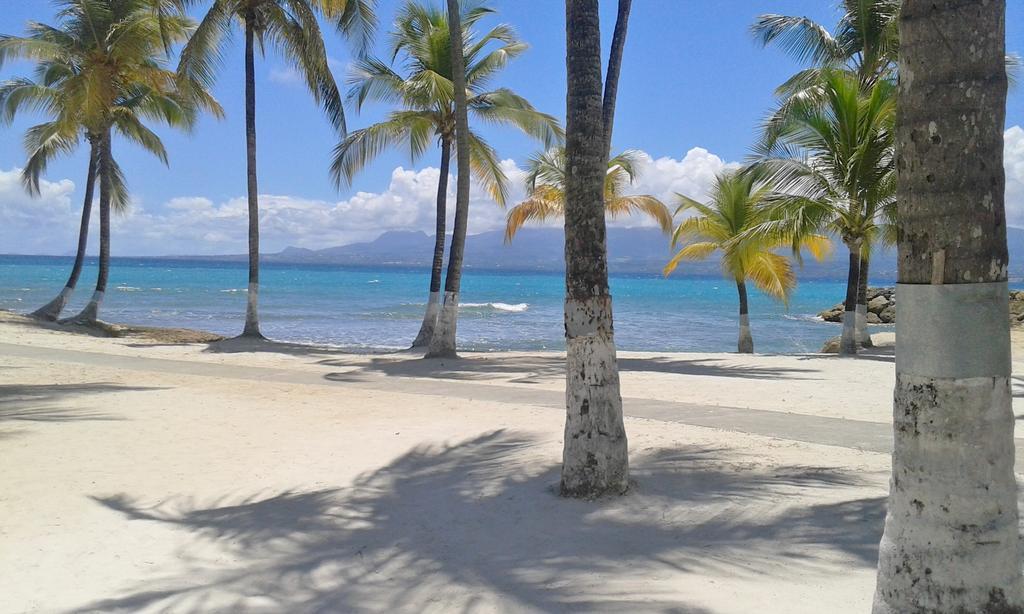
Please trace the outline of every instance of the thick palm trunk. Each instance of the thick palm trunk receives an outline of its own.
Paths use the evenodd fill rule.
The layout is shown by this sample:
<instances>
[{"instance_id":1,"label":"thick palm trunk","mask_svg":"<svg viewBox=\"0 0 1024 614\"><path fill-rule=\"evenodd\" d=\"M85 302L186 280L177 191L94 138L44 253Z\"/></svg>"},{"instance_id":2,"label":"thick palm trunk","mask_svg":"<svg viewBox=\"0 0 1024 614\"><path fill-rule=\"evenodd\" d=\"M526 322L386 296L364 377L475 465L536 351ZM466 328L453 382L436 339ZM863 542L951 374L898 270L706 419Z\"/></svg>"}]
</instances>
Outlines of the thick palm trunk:
<instances>
[{"instance_id":1,"label":"thick palm trunk","mask_svg":"<svg viewBox=\"0 0 1024 614\"><path fill-rule=\"evenodd\" d=\"M413 343L414 348L428 346L433 336L441 306L441 298L440 294L444 255L446 224L446 213L447 191L451 152L451 143L449 137L441 137L441 159L436 201L436 211L435 242L429 290L429 297L426 312L419 332Z\"/></svg>"},{"instance_id":2,"label":"thick palm trunk","mask_svg":"<svg viewBox=\"0 0 1024 614\"><path fill-rule=\"evenodd\" d=\"M750 329L748 307L748 297L746 287L744 281L737 281L737 287L739 298L739 321L740 325L739 330L738 347L737 351L740 353L753 353L754 349L752 337Z\"/></svg>"},{"instance_id":3,"label":"thick palm trunk","mask_svg":"<svg viewBox=\"0 0 1024 614\"><path fill-rule=\"evenodd\" d=\"M95 181L97 173L99 149L90 137L90 156L80 226L76 256L68 281L57 297L31 314L34 317L47 321L56 321L67 304L76 286L83 267L87 248L88 234L95 189Z\"/></svg>"},{"instance_id":4,"label":"thick palm trunk","mask_svg":"<svg viewBox=\"0 0 1024 614\"><path fill-rule=\"evenodd\" d=\"M603 187L606 172L605 131L602 122L602 94L600 33L598 0L566 0L567 54L567 93L565 241L566 280L565 329L567 352L566 390L566 419L560 491L563 496L590 497L624 492L628 486L628 460L613 329L612 303L608 283Z\"/></svg>"},{"instance_id":5,"label":"thick palm trunk","mask_svg":"<svg viewBox=\"0 0 1024 614\"><path fill-rule=\"evenodd\" d=\"M862 253L859 267L858 276L859 277L855 325L855 335L858 346L863 347L873 347L870 334L867 327L867 296L868 278L869 258L866 253L867 250L862 248Z\"/></svg>"},{"instance_id":6,"label":"thick palm trunk","mask_svg":"<svg viewBox=\"0 0 1024 614\"><path fill-rule=\"evenodd\" d=\"M470 176L470 162L465 69L461 23L458 0L447 0L447 13L451 42L453 84L455 96L456 151L457 161L456 212L447 274L445 281L445 295L435 330L426 355L427 358L456 357L456 334L461 276L468 223Z\"/></svg>"},{"instance_id":7,"label":"thick palm trunk","mask_svg":"<svg viewBox=\"0 0 1024 614\"><path fill-rule=\"evenodd\" d=\"M857 354L856 324L856 310L859 281L860 258L860 242L849 242L849 263L847 288L842 325L842 332L840 344L840 354Z\"/></svg>"},{"instance_id":8,"label":"thick palm trunk","mask_svg":"<svg viewBox=\"0 0 1024 614\"><path fill-rule=\"evenodd\" d=\"M1008 323L1006 222L1004 204L1003 132L1005 115L1005 1L905 0L900 25L900 83L897 124L898 198L901 229L898 247L899 272L893 468L887 515L880 550L874 613L1024 613L1024 586L1021 575L1010 380L1011 367Z\"/></svg>"},{"instance_id":9,"label":"thick palm trunk","mask_svg":"<svg viewBox=\"0 0 1024 614\"><path fill-rule=\"evenodd\" d=\"M254 16L250 11L245 21L245 125L246 131L248 222L248 280L246 318L242 336L262 338L259 322L258 308L259 286L259 216L256 153L255 96L254 61Z\"/></svg>"},{"instance_id":10,"label":"thick palm trunk","mask_svg":"<svg viewBox=\"0 0 1024 614\"><path fill-rule=\"evenodd\" d=\"M100 185L99 207L100 211L100 241L97 283L93 294L86 306L80 313L69 320L72 324L93 324L98 320L100 308L104 298L109 275L110 259L110 208L112 184L112 166L111 133L108 128L99 139L98 166Z\"/></svg>"}]
</instances>

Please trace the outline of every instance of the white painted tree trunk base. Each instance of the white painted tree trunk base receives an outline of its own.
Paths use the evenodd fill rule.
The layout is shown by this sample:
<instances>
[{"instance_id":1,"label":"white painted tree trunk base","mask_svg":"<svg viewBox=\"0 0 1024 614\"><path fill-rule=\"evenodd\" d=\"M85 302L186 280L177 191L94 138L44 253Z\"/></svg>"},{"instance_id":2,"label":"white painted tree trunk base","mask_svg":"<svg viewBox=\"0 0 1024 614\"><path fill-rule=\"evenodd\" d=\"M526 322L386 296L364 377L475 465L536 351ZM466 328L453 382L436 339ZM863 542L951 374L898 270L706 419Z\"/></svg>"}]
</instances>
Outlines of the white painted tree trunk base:
<instances>
[{"instance_id":1,"label":"white painted tree trunk base","mask_svg":"<svg viewBox=\"0 0 1024 614\"><path fill-rule=\"evenodd\" d=\"M1014 448L1010 381L1008 377L977 377L965 379L934 378L897 373L894 406L896 442L887 517L879 553L879 575L872 614L893 614L911 612L941 612L1024 613L1024 587L1021 580L1016 481L1013 474Z\"/></svg>"},{"instance_id":2,"label":"white painted tree trunk base","mask_svg":"<svg viewBox=\"0 0 1024 614\"><path fill-rule=\"evenodd\" d=\"M855 337L860 347L873 347L873 343L867 327L867 306L863 304L857 304L855 314Z\"/></svg>"},{"instance_id":3,"label":"white painted tree trunk base","mask_svg":"<svg viewBox=\"0 0 1024 614\"><path fill-rule=\"evenodd\" d=\"M842 332L839 353L845 355L857 354L856 321L856 315L855 311L845 311L843 315L842 326Z\"/></svg>"},{"instance_id":4,"label":"white painted tree trunk base","mask_svg":"<svg viewBox=\"0 0 1024 614\"><path fill-rule=\"evenodd\" d=\"M260 330L258 310L259 287L259 283L249 283L247 289L247 297L246 318L242 336L247 337L264 338Z\"/></svg>"},{"instance_id":5,"label":"white painted tree trunk base","mask_svg":"<svg viewBox=\"0 0 1024 614\"><path fill-rule=\"evenodd\" d=\"M567 413L560 489L563 496L590 498L608 494L621 494L627 490L629 481L627 440L623 422L618 369L611 320L611 297L597 297L584 302L567 299L565 309L566 342L567 346L566 401Z\"/></svg>"},{"instance_id":6,"label":"white painted tree trunk base","mask_svg":"<svg viewBox=\"0 0 1024 614\"><path fill-rule=\"evenodd\" d=\"M456 335L459 301L459 293L445 292L443 304L437 319L436 327L428 348L425 358L456 358Z\"/></svg>"},{"instance_id":7,"label":"white painted tree trunk base","mask_svg":"<svg viewBox=\"0 0 1024 614\"><path fill-rule=\"evenodd\" d=\"M440 292L430 292L425 314L421 327L412 345L413 348L421 348L429 346L434 334L441 308L441 296Z\"/></svg>"},{"instance_id":8,"label":"white painted tree trunk base","mask_svg":"<svg viewBox=\"0 0 1024 614\"><path fill-rule=\"evenodd\" d=\"M57 321L61 313L69 301L73 291L73 288L65 286L57 296L47 304L33 312L31 316L35 318L50 322Z\"/></svg>"},{"instance_id":9,"label":"white painted tree trunk base","mask_svg":"<svg viewBox=\"0 0 1024 614\"><path fill-rule=\"evenodd\" d=\"M754 347L750 327L748 314L740 314L740 325L737 350L740 353L754 353Z\"/></svg>"}]
</instances>

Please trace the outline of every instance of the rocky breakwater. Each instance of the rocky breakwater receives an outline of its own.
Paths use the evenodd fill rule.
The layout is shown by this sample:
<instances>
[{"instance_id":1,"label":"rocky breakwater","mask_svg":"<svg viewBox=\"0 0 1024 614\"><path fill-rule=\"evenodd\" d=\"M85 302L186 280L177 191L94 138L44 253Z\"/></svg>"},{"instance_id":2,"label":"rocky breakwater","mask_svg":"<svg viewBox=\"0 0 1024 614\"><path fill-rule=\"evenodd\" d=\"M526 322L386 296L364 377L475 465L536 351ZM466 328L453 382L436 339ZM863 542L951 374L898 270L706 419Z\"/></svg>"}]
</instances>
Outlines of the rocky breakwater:
<instances>
[{"instance_id":1,"label":"rocky breakwater","mask_svg":"<svg viewBox=\"0 0 1024 614\"><path fill-rule=\"evenodd\" d=\"M894 324L896 315L896 300L894 287L881 287L877 288L868 288L866 296L867 300L867 324ZM841 323L844 310L844 303L840 303L831 308L817 314L825 321L830 322Z\"/></svg>"},{"instance_id":2,"label":"rocky breakwater","mask_svg":"<svg viewBox=\"0 0 1024 614\"><path fill-rule=\"evenodd\" d=\"M872 324L895 324L896 312L896 302L895 287L883 287L881 288L869 288L867 292L867 323ZM1010 290L1009 295L1010 316L1011 326L1024 326L1024 290ZM830 309L823 311L817 315L825 321L830 322L841 323L844 310L844 304L840 303Z\"/></svg>"}]
</instances>

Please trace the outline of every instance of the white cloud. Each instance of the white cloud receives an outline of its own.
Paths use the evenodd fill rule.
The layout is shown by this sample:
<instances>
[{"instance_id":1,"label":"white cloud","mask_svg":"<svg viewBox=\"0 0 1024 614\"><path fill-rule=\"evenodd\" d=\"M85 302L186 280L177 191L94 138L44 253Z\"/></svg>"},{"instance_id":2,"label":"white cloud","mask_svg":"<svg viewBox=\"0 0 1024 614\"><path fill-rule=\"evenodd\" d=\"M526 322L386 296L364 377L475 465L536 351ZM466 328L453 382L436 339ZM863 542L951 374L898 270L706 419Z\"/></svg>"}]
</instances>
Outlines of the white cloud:
<instances>
[{"instance_id":1,"label":"white cloud","mask_svg":"<svg viewBox=\"0 0 1024 614\"><path fill-rule=\"evenodd\" d=\"M1004 136L1004 165L1006 173L1006 188L1005 197L1007 221L1010 226L1024 227L1024 130L1019 126L1014 126L1007 130Z\"/></svg>"},{"instance_id":2,"label":"white cloud","mask_svg":"<svg viewBox=\"0 0 1024 614\"><path fill-rule=\"evenodd\" d=\"M40 195L35 198L29 196L23 188L20 179L21 170L16 168L8 171L0 170L0 253L65 253L74 251L80 219L80 207L71 205L76 185L69 179L54 182L42 180L40 184Z\"/></svg>"},{"instance_id":3,"label":"white cloud","mask_svg":"<svg viewBox=\"0 0 1024 614\"><path fill-rule=\"evenodd\" d=\"M301 75L295 68L288 66L276 66L271 68L268 76L270 81L275 83L287 85L301 83L302 79Z\"/></svg>"},{"instance_id":4,"label":"white cloud","mask_svg":"<svg viewBox=\"0 0 1024 614\"><path fill-rule=\"evenodd\" d=\"M438 169L431 167L415 170L399 167L393 170L386 189L375 192L358 192L342 201L317 200L290 195L261 195L261 238L264 251L276 251L290 245L315 249L373 239L388 230L409 230L433 233ZM114 217L114 253L121 255L210 254L245 253L247 233L247 204L243 195L218 203L202 195L176 197L159 206L142 208L137 203L125 217ZM68 253L74 250L80 206L76 185L70 180L42 181L40 198L27 197L19 181L19 170L0 171L0 253ZM701 148L692 148L680 159L641 154L638 182L629 190L659 197L672 207L675 192L702 199L717 173L736 166ZM1006 131L1006 205L1009 224L1024 226L1024 129L1016 126ZM470 233L502 229L506 214L476 185L471 192ZM524 196L524 172L508 159L501 163L511 183L511 204ZM652 225L650 219L626 218L611 222L617 226ZM448 228L453 225L455 178L450 177Z\"/></svg>"}]
</instances>

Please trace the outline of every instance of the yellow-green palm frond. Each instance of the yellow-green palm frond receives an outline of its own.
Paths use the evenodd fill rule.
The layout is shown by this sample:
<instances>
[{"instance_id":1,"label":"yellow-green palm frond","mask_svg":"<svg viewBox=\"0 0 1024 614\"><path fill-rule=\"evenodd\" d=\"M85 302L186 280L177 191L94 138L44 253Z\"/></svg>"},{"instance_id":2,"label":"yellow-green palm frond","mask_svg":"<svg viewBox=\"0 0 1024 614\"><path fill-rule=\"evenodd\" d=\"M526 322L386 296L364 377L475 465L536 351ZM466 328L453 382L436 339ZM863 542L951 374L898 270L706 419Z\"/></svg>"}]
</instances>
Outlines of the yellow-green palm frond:
<instances>
[{"instance_id":1,"label":"yellow-green palm frond","mask_svg":"<svg viewBox=\"0 0 1024 614\"><path fill-rule=\"evenodd\" d=\"M530 197L510 209L506 218L505 243L510 243L516 234L528 221L543 221L564 216L564 193L552 186L538 186Z\"/></svg>"},{"instance_id":2,"label":"yellow-green palm frond","mask_svg":"<svg viewBox=\"0 0 1024 614\"><path fill-rule=\"evenodd\" d=\"M744 264L744 271L746 278L752 281L757 288L774 298L788 303L790 293L796 285L796 279L788 259L771 251L759 251L750 255Z\"/></svg>"},{"instance_id":3,"label":"yellow-green palm frond","mask_svg":"<svg viewBox=\"0 0 1024 614\"><path fill-rule=\"evenodd\" d=\"M668 262L663 269L663 275L668 276L676 269L681 261L686 260L696 261L705 259L721 247L719 244L714 242L706 241L702 242L692 243L679 250Z\"/></svg>"},{"instance_id":4,"label":"yellow-green palm frond","mask_svg":"<svg viewBox=\"0 0 1024 614\"><path fill-rule=\"evenodd\" d=\"M605 205L607 214L611 217L628 216L634 214L639 214L649 217L655 221L664 233L672 233L673 223L673 215L666 205L656 198L649 195L632 195L606 199Z\"/></svg>"}]
</instances>

